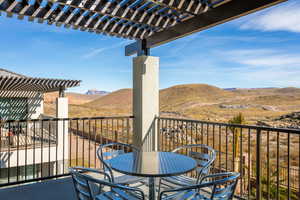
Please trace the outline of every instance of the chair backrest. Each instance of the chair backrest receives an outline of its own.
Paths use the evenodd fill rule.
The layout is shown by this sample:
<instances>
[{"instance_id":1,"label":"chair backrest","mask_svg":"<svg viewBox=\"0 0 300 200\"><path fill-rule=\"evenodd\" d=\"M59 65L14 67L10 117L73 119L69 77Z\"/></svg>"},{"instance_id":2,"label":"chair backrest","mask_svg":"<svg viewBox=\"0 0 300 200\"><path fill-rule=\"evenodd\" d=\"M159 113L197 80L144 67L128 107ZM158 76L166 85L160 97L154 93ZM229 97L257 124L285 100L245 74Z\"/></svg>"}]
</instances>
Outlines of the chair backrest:
<instances>
[{"instance_id":1,"label":"chair backrest","mask_svg":"<svg viewBox=\"0 0 300 200\"><path fill-rule=\"evenodd\" d=\"M77 168L70 168L70 172L72 175L73 180L78 199L79 200L94 200L98 195L100 200L102 196L104 199L112 199L135 200L144 200L145 196L142 190L137 188L130 187L113 183L110 178L108 174L104 172L100 172L96 170L76 167ZM105 180L101 179L97 179L90 175L86 172L98 173L103 175L107 179ZM95 195L92 190L94 189L91 187L97 185L99 192Z\"/></svg>"},{"instance_id":2,"label":"chair backrest","mask_svg":"<svg viewBox=\"0 0 300 200\"><path fill-rule=\"evenodd\" d=\"M231 199L233 198L236 187L240 174L236 172L227 172L225 173L212 174L207 176L206 176L201 179L200 184L210 184L212 187L212 191L210 199L223 199L221 200Z\"/></svg>"},{"instance_id":3,"label":"chair backrest","mask_svg":"<svg viewBox=\"0 0 300 200\"><path fill-rule=\"evenodd\" d=\"M78 200L93 200L95 195L92 187L96 185L93 184L95 184L91 179L92 177L86 173L90 172L91 173L95 173L103 175L104 177L110 181L110 176L104 172L99 171L92 169L79 167L69 168L70 173L71 173L74 185L74 186ZM100 193L100 189L101 187L99 184L99 189L98 193Z\"/></svg>"},{"instance_id":4,"label":"chair backrest","mask_svg":"<svg viewBox=\"0 0 300 200\"><path fill-rule=\"evenodd\" d=\"M159 199L169 199L167 200L176 199L191 199L195 200L199 199L222 200L230 200L233 198L236 187L240 174L235 172L227 172L223 173L213 174L206 176L201 179L200 184L174 189L164 191L159 194ZM168 198L168 193L171 193L171 198Z\"/></svg>"},{"instance_id":5,"label":"chair backrest","mask_svg":"<svg viewBox=\"0 0 300 200\"><path fill-rule=\"evenodd\" d=\"M191 157L197 161L197 166L196 170L197 174L197 183L198 183L200 179L204 176L208 175L210 172L211 167L216 158L216 153L214 149L206 145L202 144L190 144L192 145L187 145L179 147L173 150L172 152L178 153L182 153L187 155Z\"/></svg>"},{"instance_id":6,"label":"chair backrest","mask_svg":"<svg viewBox=\"0 0 300 200\"><path fill-rule=\"evenodd\" d=\"M114 178L112 170L109 164L109 160L119 155L130 152L138 152L139 150L138 148L132 145L121 143L110 143L108 144L100 145L98 149L97 150L97 156L100 161L101 161L104 172L108 173L113 181L114 181Z\"/></svg>"}]
</instances>

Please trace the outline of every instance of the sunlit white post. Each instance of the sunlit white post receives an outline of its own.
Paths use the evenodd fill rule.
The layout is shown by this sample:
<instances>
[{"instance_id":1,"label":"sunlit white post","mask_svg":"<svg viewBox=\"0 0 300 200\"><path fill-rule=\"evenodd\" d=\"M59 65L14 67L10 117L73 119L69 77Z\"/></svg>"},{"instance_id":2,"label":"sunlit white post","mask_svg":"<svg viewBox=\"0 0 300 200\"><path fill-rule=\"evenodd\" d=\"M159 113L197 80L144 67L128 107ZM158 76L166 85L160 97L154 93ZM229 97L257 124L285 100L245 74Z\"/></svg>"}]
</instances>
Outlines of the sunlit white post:
<instances>
[{"instance_id":1,"label":"sunlit white post","mask_svg":"<svg viewBox=\"0 0 300 200\"><path fill-rule=\"evenodd\" d=\"M157 150L157 138L155 124L155 117L158 117L159 113L159 57L147 56L142 55L137 57L133 58L133 114L134 118L133 127L133 144L141 148L145 151L150 151Z\"/></svg>"}]
</instances>

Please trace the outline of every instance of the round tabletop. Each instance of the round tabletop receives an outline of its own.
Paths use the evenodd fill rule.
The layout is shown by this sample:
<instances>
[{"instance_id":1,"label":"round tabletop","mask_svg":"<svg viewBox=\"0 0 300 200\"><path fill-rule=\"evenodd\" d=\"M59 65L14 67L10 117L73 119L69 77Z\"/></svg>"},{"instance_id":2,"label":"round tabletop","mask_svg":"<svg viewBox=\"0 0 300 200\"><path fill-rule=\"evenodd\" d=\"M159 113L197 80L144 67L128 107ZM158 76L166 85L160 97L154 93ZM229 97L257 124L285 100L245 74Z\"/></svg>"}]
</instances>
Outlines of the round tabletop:
<instances>
[{"instance_id":1,"label":"round tabletop","mask_svg":"<svg viewBox=\"0 0 300 200\"><path fill-rule=\"evenodd\" d=\"M186 173L191 171L195 169L197 165L196 161L193 159L184 155L179 154L170 152L133 152L129 153L123 154L109 160L110 167L114 170L121 173L129 175L147 177L162 177L178 175Z\"/></svg>"}]
</instances>

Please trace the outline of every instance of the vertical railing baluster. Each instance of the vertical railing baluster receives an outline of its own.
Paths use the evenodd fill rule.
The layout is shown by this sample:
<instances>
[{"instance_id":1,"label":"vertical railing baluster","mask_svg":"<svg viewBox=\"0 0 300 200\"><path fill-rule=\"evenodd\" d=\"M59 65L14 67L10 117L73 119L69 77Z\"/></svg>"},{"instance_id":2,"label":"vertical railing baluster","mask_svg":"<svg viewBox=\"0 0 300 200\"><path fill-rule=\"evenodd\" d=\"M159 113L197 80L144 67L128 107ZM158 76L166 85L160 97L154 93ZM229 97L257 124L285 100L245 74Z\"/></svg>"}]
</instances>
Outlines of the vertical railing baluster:
<instances>
[{"instance_id":1,"label":"vertical railing baluster","mask_svg":"<svg viewBox=\"0 0 300 200\"><path fill-rule=\"evenodd\" d=\"M92 120L88 119L89 126L88 129L89 129L88 132L88 141L89 139L88 143L89 147L88 145L88 167L90 168L91 167L90 160L91 159L90 154L91 152L90 151L91 147L90 149L91 145L91 126L90 121Z\"/></svg>"},{"instance_id":2,"label":"vertical railing baluster","mask_svg":"<svg viewBox=\"0 0 300 200\"><path fill-rule=\"evenodd\" d=\"M269 139L270 135L269 137L270 134L268 130L267 133L267 199L270 199L270 154L269 141L270 137Z\"/></svg>"},{"instance_id":3,"label":"vertical railing baluster","mask_svg":"<svg viewBox=\"0 0 300 200\"><path fill-rule=\"evenodd\" d=\"M207 128L206 132L207 136L207 142L206 143L209 147L209 124L207 122L206 126L207 124Z\"/></svg>"},{"instance_id":4,"label":"vertical railing baluster","mask_svg":"<svg viewBox=\"0 0 300 200\"><path fill-rule=\"evenodd\" d=\"M240 152L239 150L240 154L240 170L239 168L240 172L240 193L243 194L243 182L244 178L243 167L243 130L244 129L240 128Z\"/></svg>"},{"instance_id":5,"label":"vertical railing baluster","mask_svg":"<svg viewBox=\"0 0 300 200\"><path fill-rule=\"evenodd\" d=\"M298 197L300 200L300 133L298 136L298 175L297 173L298 177Z\"/></svg>"},{"instance_id":6,"label":"vertical railing baluster","mask_svg":"<svg viewBox=\"0 0 300 200\"><path fill-rule=\"evenodd\" d=\"M55 155L56 171L56 175L58 175L58 164L59 166L58 159L58 126L59 120L55 120L54 122L53 120L53 124L55 124ZM63 145L62 143L63 147L63 163L61 164L64 164L64 145L65 147L64 138L64 130L65 126L64 125L64 121L62 121L63 125ZM64 170L64 167L63 168Z\"/></svg>"},{"instance_id":7,"label":"vertical railing baluster","mask_svg":"<svg viewBox=\"0 0 300 200\"><path fill-rule=\"evenodd\" d=\"M251 132L249 127L248 132L248 180L247 178L248 182L248 199L250 199L251 189L250 181L251 177L250 170L251 166L249 165L251 165L250 160L251 162L251 148L250 150L251 144L251 134L250 136Z\"/></svg>"},{"instance_id":8,"label":"vertical railing baluster","mask_svg":"<svg viewBox=\"0 0 300 200\"><path fill-rule=\"evenodd\" d=\"M52 164L50 164L51 158L51 154L50 150L51 146L50 148L51 136L51 121L48 121L48 176L51 176L51 169L50 165Z\"/></svg>"},{"instance_id":9,"label":"vertical railing baluster","mask_svg":"<svg viewBox=\"0 0 300 200\"><path fill-rule=\"evenodd\" d=\"M69 131L69 152L68 156L69 160L68 159L69 167L72 167L72 143L73 145L72 138L72 133L74 136L74 129L72 127L72 119L70 119L69 122L69 129L68 127Z\"/></svg>"},{"instance_id":10,"label":"vertical railing baluster","mask_svg":"<svg viewBox=\"0 0 300 200\"><path fill-rule=\"evenodd\" d=\"M29 121L25 121L24 124L25 122L25 180L27 180L27 164L28 148L28 132L27 128L28 130L28 125Z\"/></svg>"},{"instance_id":11,"label":"vertical railing baluster","mask_svg":"<svg viewBox=\"0 0 300 200\"><path fill-rule=\"evenodd\" d=\"M11 138L10 134L11 130L11 124L12 123L8 122L8 136L7 134L8 138L8 155L11 155L10 150L11 152L10 148L11 142ZM7 179L8 177L8 183L10 183L10 170L11 168L10 169L11 162L10 164L11 160L10 162L10 156L8 156L8 174Z\"/></svg>"},{"instance_id":12,"label":"vertical railing baluster","mask_svg":"<svg viewBox=\"0 0 300 200\"><path fill-rule=\"evenodd\" d=\"M41 167L40 172L41 170L41 176L39 177L43 177L43 166L44 168L43 163L43 147L44 143L43 145L44 135L44 131L43 129L44 123L42 119L40 122L41 128L40 126L41 134L41 164L40 169Z\"/></svg>"},{"instance_id":13,"label":"vertical railing baluster","mask_svg":"<svg viewBox=\"0 0 300 200\"><path fill-rule=\"evenodd\" d=\"M276 147L277 151L276 153L277 155L276 164L277 168L276 181L277 182L276 187L276 199L279 200L279 187L280 181L279 183L280 179L279 181L280 172L279 165L280 153L279 155L280 151L279 153L280 142L279 144L280 140L280 134L278 130L277 133L277 149Z\"/></svg>"},{"instance_id":14,"label":"vertical railing baluster","mask_svg":"<svg viewBox=\"0 0 300 200\"><path fill-rule=\"evenodd\" d=\"M64 174L65 172L65 144L66 146L65 139L65 135L66 135L65 131L66 127L65 128L66 122L65 120L62 120L63 124L63 157L62 170L61 174ZM56 157L57 155L57 149L58 147L57 145L56 152ZM56 144L58 145L58 141L56 139ZM58 133L58 128L57 131ZM57 156L56 159L57 161ZM71 145L70 143L69 145ZM57 124L56 125L57 127Z\"/></svg>"},{"instance_id":15,"label":"vertical railing baluster","mask_svg":"<svg viewBox=\"0 0 300 200\"><path fill-rule=\"evenodd\" d=\"M79 138L79 123L77 118L76 123L76 159L75 157L76 161L76 166L78 166L78 152L79 140L78 142Z\"/></svg>"},{"instance_id":16,"label":"vertical railing baluster","mask_svg":"<svg viewBox=\"0 0 300 200\"><path fill-rule=\"evenodd\" d=\"M128 141L133 141L131 140L130 139L130 119L127 118L126 122L127 120L127 144L131 143ZM133 138L133 133L132 136Z\"/></svg>"},{"instance_id":17,"label":"vertical railing baluster","mask_svg":"<svg viewBox=\"0 0 300 200\"><path fill-rule=\"evenodd\" d=\"M225 155L226 165L225 163L226 167L226 171L228 171L228 126L226 126L225 132L226 136L226 140L225 138L226 142L226 147L225 145L226 150L225 148L226 153Z\"/></svg>"},{"instance_id":18,"label":"vertical railing baluster","mask_svg":"<svg viewBox=\"0 0 300 200\"><path fill-rule=\"evenodd\" d=\"M258 128L256 131L257 131L256 136L256 200L261 200L261 129Z\"/></svg>"},{"instance_id":19,"label":"vertical railing baluster","mask_svg":"<svg viewBox=\"0 0 300 200\"><path fill-rule=\"evenodd\" d=\"M156 131L157 131L156 135L157 139L156 141L157 141L156 147L157 147L156 151L161 151L161 133L160 129L161 131L160 123L161 125L161 120L160 118L156 118L157 122L157 127Z\"/></svg>"},{"instance_id":20,"label":"vertical railing baluster","mask_svg":"<svg viewBox=\"0 0 300 200\"><path fill-rule=\"evenodd\" d=\"M21 133L20 127L20 123L21 122L17 121L17 127L14 127L13 132L11 133L13 137L13 134L18 134L17 135L17 175L16 179L18 183L19 180L20 173L19 164L20 158L19 154L20 142L20 131ZM16 130L16 133L15 132ZM14 144L14 141L13 142Z\"/></svg>"},{"instance_id":21,"label":"vertical railing baluster","mask_svg":"<svg viewBox=\"0 0 300 200\"><path fill-rule=\"evenodd\" d=\"M221 136L221 125L219 125L219 169L223 168L221 166L221 158L222 160L221 155L221 150L222 152L221 147L222 143Z\"/></svg>"},{"instance_id":22,"label":"vertical railing baluster","mask_svg":"<svg viewBox=\"0 0 300 200\"><path fill-rule=\"evenodd\" d=\"M94 122L95 126L94 124L94 168L97 168L96 157L97 159L96 153L97 155L97 144L96 146L97 142L97 121L95 118Z\"/></svg>"},{"instance_id":23,"label":"vertical railing baluster","mask_svg":"<svg viewBox=\"0 0 300 200\"><path fill-rule=\"evenodd\" d=\"M82 139L81 137L82 145L82 166L85 167L85 153L84 155L85 151L84 153L85 148L84 144L85 146L85 121L83 118L82 123L82 135L81 133Z\"/></svg>"},{"instance_id":24,"label":"vertical railing baluster","mask_svg":"<svg viewBox=\"0 0 300 200\"><path fill-rule=\"evenodd\" d=\"M287 179L288 183L288 199L290 199L290 134L288 131L287 135L288 133L287 137L288 135L287 142L288 147L287 145L288 151L287 149L288 153L288 157L287 155L288 163L288 172L287 170L288 175Z\"/></svg>"},{"instance_id":25,"label":"vertical railing baluster","mask_svg":"<svg viewBox=\"0 0 300 200\"><path fill-rule=\"evenodd\" d=\"M203 133L204 135L203 127L203 123L201 123L201 144L204 144L204 138Z\"/></svg>"},{"instance_id":26,"label":"vertical railing baluster","mask_svg":"<svg viewBox=\"0 0 300 200\"><path fill-rule=\"evenodd\" d=\"M233 143L232 152L232 171L236 170L235 167L235 157L237 149L234 148L236 148L235 143L236 145L236 141L234 140L236 140L235 135L236 134L235 131L235 127L232 127L232 133L233 141L232 145Z\"/></svg>"}]
</instances>

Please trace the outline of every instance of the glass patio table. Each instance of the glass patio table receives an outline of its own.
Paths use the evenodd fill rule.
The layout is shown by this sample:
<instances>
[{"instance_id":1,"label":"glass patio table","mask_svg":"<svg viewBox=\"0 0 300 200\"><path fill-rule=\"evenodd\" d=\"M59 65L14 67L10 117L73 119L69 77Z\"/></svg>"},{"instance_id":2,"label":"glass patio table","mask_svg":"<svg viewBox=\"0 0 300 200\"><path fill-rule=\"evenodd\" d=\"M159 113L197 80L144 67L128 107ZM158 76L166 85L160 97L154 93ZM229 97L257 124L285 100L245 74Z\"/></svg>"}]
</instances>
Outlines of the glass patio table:
<instances>
[{"instance_id":1,"label":"glass patio table","mask_svg":"<svg viewBox=\"0 0 300 200\"><path fill-rule=\"evenodd\" d=\"M123 174L142 177L149 177L149 200L155 200L155 177L162 177L173 176L183 174L191 171L195 169L198 163L192 158L184 155L170 152L134 152L130 153L122 154L110 160L109 163L112 169Z\"/></svg>"}]
</instances>

